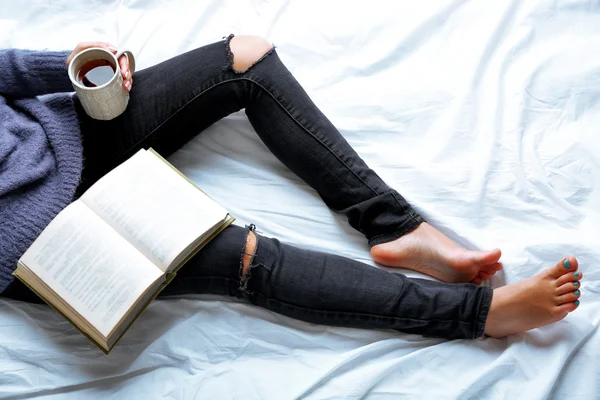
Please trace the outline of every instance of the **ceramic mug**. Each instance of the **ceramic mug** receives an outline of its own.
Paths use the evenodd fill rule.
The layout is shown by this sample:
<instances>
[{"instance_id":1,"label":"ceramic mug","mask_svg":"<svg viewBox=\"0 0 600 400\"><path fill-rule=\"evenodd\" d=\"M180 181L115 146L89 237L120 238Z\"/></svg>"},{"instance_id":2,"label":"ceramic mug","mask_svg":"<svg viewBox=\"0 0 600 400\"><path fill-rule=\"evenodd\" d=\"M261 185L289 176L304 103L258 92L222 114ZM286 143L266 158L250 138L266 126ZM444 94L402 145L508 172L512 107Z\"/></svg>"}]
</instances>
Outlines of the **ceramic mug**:
<instances>
[{"instance_id":1,"label":"ceramic mug","mask_svg":"<svg viewBox=\"0 0 600 400\"><path fill-rule=\"evenodd\" d=\"M119 51L116 55L109 51L103 48L89 48L78 53L69 64L68 73L70 80L85 111L90 117L100 120L110 120L115 118L123 113L127 107L129 99L129 92L123 88L123 79L118 60L120 56L124 54L128 57L130 74L133 74L135 70L135 60L132 51L124 50ZM114 73L108 81L98 86L89 87L85 85L81 78L82 68L91 65L93 66L98 64L103 64L110 67Z\"/></svg>"}]
</instances>

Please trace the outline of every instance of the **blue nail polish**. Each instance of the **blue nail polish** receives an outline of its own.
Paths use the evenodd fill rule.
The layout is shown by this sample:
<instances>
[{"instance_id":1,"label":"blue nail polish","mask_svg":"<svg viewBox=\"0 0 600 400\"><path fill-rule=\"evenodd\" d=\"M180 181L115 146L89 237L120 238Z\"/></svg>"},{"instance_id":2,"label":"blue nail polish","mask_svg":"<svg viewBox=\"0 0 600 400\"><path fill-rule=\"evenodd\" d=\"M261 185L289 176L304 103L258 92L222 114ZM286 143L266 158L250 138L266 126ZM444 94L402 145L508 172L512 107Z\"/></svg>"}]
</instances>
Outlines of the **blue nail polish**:
<instances>
[{"instance_id":1,"label":"blue nail polish","mask_svg":"<svg viewBox=\"0 0 600 400\"><path fill-rule=\"evenodd\" d=\"M571 267L571 266L569 262L568 258L565 258L564 262L563 260L563 265L568 269L572 268Z\"/></svg>"},{"instance_id":2,"label":"blue nail polish","mask_svg":"<svg viewBox=\"0 0 600 400\"><path fill-rule=\"evenodd\" d=\"M575 287L578 287L579 286L579 282L575 282L573 283Z\"/></svg>"},{"instance_id":3,"label":"blue nail polish","mask_svg":"<svg viewBox=\"0 0 600 400\"><path fill-rule=\"evenodd\" d=\"M579 295L580 293L579 289L578 291L577 289L574 293L574 295Z\"/></svg>"},{"instance_id":4,"label":"blue nail polish","mask_svg":"<svg viewBox=\"0 0 600 400\"><path fill-rule=\"evenodd\" d=\"M574 302L576 306L579 306L580 303L579 300L577 300Z\"/></svg>"},{"instance_id":5,"label":"blue nail polish","mask_svg":"<svg viewBox=\"0 0 600 400\"><path fill-rule=\"evenodd\" d=\"M574 275L574 277L578 277L579 276L579 272L575 272Z\"/></svg>"}]
</instances>

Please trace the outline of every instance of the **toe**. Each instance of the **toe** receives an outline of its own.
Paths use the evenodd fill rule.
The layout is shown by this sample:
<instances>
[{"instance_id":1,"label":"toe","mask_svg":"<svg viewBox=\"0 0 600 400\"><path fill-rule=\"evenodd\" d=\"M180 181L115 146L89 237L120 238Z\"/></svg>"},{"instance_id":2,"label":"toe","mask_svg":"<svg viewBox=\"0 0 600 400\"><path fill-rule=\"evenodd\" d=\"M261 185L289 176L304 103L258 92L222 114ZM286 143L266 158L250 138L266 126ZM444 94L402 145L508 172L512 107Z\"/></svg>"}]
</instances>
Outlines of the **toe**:
<instances>
[{"instance_id":1,"label":"toe","mask_svg":"<svg viewBox=\"0 0 600 400\"><path fill-rule=\"evenodd\" d=\"M480 271L478 274L478 277L482 280L486 280L490 278L490 274Z\"/></svg>"},{"instance_id":2,"label":"toe","mask_svg":"<svg viewBox=\"0 0 600 400\"><path fill-rule=\"evenodd\" d=\"M579 300L576 300L576 301L563 304L558 307L558 310L561 312L567 312L565 313L571 312L578 308L579 304Z\"/></svg>"},{"instance_id":3,"label":"toe","mask_svg":"<svg viewBox=\"0 0 600 400\"><path fill-rule=\"evenodd\" d=\"M480 270L480 272L484 272L488 274L489 275L494 275L494 274L502 269L502 264L500 263L496 263L494 264L482 267Z\"/></svg>"},{"instance_id":4,"label":"toe","mask_svg":"<svg viewBox=\"0 0 600 400\"><path fill-rule=\"evenodd\" d=\"M551 271L551 274L553 278L557 279L564 275L570 273L568 272L576 271L578 267L578 263L575 257L569 256L563 259L554 266Z\"/></svg>"},{"instance_id":5,"label":"toe","mask_svg":"<svg viewBox=\"0 0 600 400\"><path fill-rule=\"evenodd\" d=\"M577 291L581 289L580 283L577 281L573 282L568 282L562 285L557 288L556 293L559 296L568 293Z\"/></svg>"},{"instance_id":6,"label":"toe","mask_svg":"<svg viewBox=\"0 0 600 400\"><path fill-rule=\"evenodd\" d=\"M484 266L495 264L497 263L501 256L501 249L492 249L494 250L476 252L477 254L475 258L475 262L481 265L486 265Z\"/></svg>"},{"instance_id":7,"label":"toe","mask_svg":"<svg viewBox=\"0 0 600 400\"><path fill-rule=\"evenodd\" d=\"M569 273L562 276L556 280L556 286L559 287L565 284L566 283L573 283L574 286L579 286L580 284L580 280L582 279L583 275L582 271L574 271L576 272Z\"/></svg>"},{"instance_id":8,"label":"toe","mask_svg":"<svg viewBox=\"0 0 600 400\"><path fill-rule=\"evenodd\" d=\"M581 290L575 290L577 291L567 293L557 297L557 302L558 304L573 303L578 300L581 294Z\"/></svg>"},{"instance_id":9,"label":"toe","mask_svg":"<svg viewBox=\"0 0 600 400\"><path fill-rule=\"evenodd\" d=\"M478 285L482 283L482 279L478 277L476 277L470 282Z\"/></svg>"}]
</instances>

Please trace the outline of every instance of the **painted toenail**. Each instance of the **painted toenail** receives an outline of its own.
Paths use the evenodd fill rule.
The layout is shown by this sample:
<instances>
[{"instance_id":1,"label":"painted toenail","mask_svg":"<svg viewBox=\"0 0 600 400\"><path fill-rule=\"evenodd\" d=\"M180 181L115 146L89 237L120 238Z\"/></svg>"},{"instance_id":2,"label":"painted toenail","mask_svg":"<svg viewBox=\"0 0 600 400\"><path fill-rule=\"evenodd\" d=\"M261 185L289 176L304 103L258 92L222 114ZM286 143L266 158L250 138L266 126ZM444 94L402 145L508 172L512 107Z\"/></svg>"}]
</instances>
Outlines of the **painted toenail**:
<instances>
[{"instance_id":1,"label":"painted toenail","mask_svg":"<svg viewBox=\"0 0 600 400\"><path fill-rule=\"evenodd\" d=\"M575 272L574 275L574 277L578 277L579 276L579 272Z\"/></svg>"},{"instance_id":2,"label":"painted toenail","mask_svg":"<svg viewBox=\"0 0 600 400\"><path fill-rule=\"evenodd\" d=\"M579 300L577 300L574 302L576 306L579 306L580 303Z\"/></svg>"},{"instance_id":3,"label":"painted toenail","mask_svg":"<svg viewBox=\"0 0 600 400\"><path fill-rule=\"evenodd\" d=\"M576 296L580 294L580 292L581 291L577 290L574 292L574 296L575 294Z\"/></svg>"},{"instance_id":4,"label":"painted toenail","mask_svg":"<svg viewBox=\"0 0 600 400\"><path fill-rule=\"evenodd\" d=\"M575 287L579 286L579 282L575 282L573 283Z\"/></svg>"},{"instance_id":5,"label":"painted toenail","mask_svg":"<svg viewBox=\"0 0 600 400\"><path fill-rule=\"evenodd\" d=\"M564 263L563 261L564 266L568 269L572 267L571 266L569 262L568 258L565 258Z\"/></svg>"}]
</instances>

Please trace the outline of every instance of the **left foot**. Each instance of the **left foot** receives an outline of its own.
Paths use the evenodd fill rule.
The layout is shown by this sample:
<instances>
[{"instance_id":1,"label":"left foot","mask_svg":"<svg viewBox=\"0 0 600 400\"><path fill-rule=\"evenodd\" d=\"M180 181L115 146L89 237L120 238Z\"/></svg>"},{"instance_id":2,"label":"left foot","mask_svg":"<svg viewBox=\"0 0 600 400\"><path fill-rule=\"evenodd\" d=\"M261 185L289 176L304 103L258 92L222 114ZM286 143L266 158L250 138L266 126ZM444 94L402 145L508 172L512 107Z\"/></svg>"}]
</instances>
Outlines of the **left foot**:
<instances>
[{"instance_id":1,"label":"left foot","mask_svg":"<svg viewBox=\"0 0 600 400\"><path fill-rule=\"evenodd\" d=\"M472 282L478 284L487 279L501 269L502 265L498 262L502 252L498 249L486 251L470 251L460 247L447 237L424 221L415 230L393 241L374 246L371 250L371 255L374 261L387 266L411 269L434 277L440 280L451 283Z\"/></svg>"},{"instance_id":2,"label":"left foot","mask_svg":"<svg viewBox=\"0 0 600 400\"><path fill-rule=\"evenodd\" d=\"M494 289L491 303L485 326L485 334L492 337L500 338L550 324L558 321L564 318L579 306L582 273L578 270L578 263L575 257L570 256L558 262L555 266L521 282Z\"/></svg>"}]
</instances>

